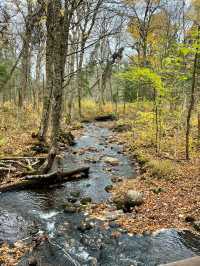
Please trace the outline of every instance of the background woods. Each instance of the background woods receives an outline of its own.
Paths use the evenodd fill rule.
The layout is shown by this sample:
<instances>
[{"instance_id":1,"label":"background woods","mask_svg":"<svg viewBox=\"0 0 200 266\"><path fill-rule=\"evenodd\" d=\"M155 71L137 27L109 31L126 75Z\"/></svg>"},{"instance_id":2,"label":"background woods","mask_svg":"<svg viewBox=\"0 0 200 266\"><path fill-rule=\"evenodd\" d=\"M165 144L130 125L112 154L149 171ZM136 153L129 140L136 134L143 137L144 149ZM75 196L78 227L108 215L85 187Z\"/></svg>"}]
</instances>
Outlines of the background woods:
<instances>
[{"instance_id":1,"label":"background woods","mask_svg":"<svg viewBox=\"0 0 200 266\"><path fill-rule=\"evenodd\" d=\"M92 114L106 111L115 112L126 119L130 119L133 125L135 134L133 138L137 142L137 131L143 141L155 149L156 154L164 154L169 157L190 159L198 154L200 134L199 95L199 15L200 5L199 1L160 1L154 0L136 1L106 1L102 0L88 1L81 0L77 1L32 1L11 0L1 1L0 10L0 91L2 112L9 109L10 113L6 115L15 117L20 125L24 120L28 109L35 118L33 125L39 140L45 142L51 131L51 152L56 152L56 147L62 125L70 124L72 120L87 118ZM3 149L7 141L4 136L5 130L9 131L2 116L2 132L1 141ZM146 126L149 130L145 134L143 130Z\"/></svg>"}]
</instances>

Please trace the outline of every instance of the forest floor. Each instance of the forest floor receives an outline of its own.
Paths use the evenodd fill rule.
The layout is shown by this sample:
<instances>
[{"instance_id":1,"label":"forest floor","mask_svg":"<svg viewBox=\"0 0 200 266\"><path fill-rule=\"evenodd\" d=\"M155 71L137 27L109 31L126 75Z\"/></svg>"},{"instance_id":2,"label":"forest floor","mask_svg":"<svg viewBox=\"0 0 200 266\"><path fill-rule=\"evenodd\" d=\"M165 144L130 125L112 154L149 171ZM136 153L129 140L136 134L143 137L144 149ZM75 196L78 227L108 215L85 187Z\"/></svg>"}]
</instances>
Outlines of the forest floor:
<instances>
[{"instance_id":1,"label":"forest floor","mask_svg":"<svg viewBox=\"0 0 200 266\"><path fill-rule=\"evenodd\" d=\"M15 106L7 102L2 106L0 108L0 157L8 160L1 161L0 182L2 188L7 185L21 182L21 177L35 171L37 167L42 163L47 156L50 144L50 135L48 134L46 143L42 143L33 135L36 135L40 124L40 110L33 110L31 106L26 106L23 110L19 111ZM72 131L74 137L77 138L82 134L83 126L80 122L75 122L69 126L64 123L62 124L62 128L63 132L67 133ZM28 160L20 160L18 164L14 159L15 157L19 158L24 157L28 157ZM63 144L63 149L67 150L68 146L67 142ZM2 168L7 168L6 173ZM32 166L36 164L36 168ZM38 160L35 158L39 157Z\"/></svg>"},{"instance_id":2,"label":"forest floor","mask_svg":"<svg viewBox=\"0 0 200 266\"><path fill-rule=\"evenodd\" d=\"M131 158L136 164L136 168L139 163L139 172L135 179L127 179L119 183L115 184L112 190L112 194L113 198L120 197L129 190L136 190L144 193L144 203L140 206L136 207L131 213L125 213L118 218L116 222L126 229L130 233L136 234L141 233L148 232L150 233L158 230L170 228L184 229L188 229L198 234L198 230L194 230L193 221L200 221L200 167L199 169L200 161L198 160L187 162L183 160L177 161L173 161L173 170L171 160L162 159L149 148L141 149L135 146L133 150L131 147L132 141L128 136L130 132L122 133L114 133L112 141L124 145L124 153ZM104 220L104 218L111 208L108 203L103 203L93 208L92 215L97 218ZM139 156L140 153L145 153L145 163ZM109 127L112 128L116 126L109 123ZM158 166L155 162L159 162Z\"/></svg>"},{"instance_id":3,"label":"forest floor","mask_svg":"<svg viewBox=\"0 0 200 266\"><path fill-rule=\"evenodd\" d=\"M32 110L31 106L27 106L24 111L19 111L10 103L8 102L1 106L0 113L0 156L5 157L16 156L24 154L29 151L34 141L31 137L32 133L38 129L39 124L39 120L38 113Z\"/></svg>"},{"instance_id":4,"label":"forest floor","mask_svg":"<svg viewBox=\"0 0 200 266\"><path fill-rule=\"evenodd\" d=\"M25 156L30 156L37 153L31 148L39 143L38 139L31 136L37 133L40 123L40 116L41 110L33 110L31 106L27 106L20 112L12 105L9 103L5 103L0 109L0 157ZM73 130L74 137L78 137L80 134L82 126L80 123L76 122L69 126L63 123L62 129L68 131ZM47 137L47 145L50 140L49 134ZM41 154L38 155L41 156Z\"/></svg>"},{"instance_id":5,"label":"forest floor","mask_svg":"<svg viewBox=\"0 0 200 266\"><path fill-rule=\"evenodd\" d=\"M190 220L200 221L200 160L199 156L193 156L189 162L182 159L173 158L170 153L165 151L158 154L155 151L155 146L151 143L146 141L148 138L149 130L141 124L135 129L132 124L123 132L117 132L113 133L113 140L124 145L124 152L139 163L140 167L140 173L135 179L127 180L115 184L112 191L113 196L121 195L130 189L138 190L144 192L144 204L136 208L135 213L125 213L118 218L117 222L124 227L131 233L142 233L146 231L153 231L165 228L188 228L194 230ZM28 109L22 114L16 113L10 105L5 105L2 110L1 114L0 137L0 153L1 157L5 157L23 155L30 155L31 147L38 142L30 136L36 131L39 125L38 113ZM109 210L109 204L104 203L96 206L90 212L92 216L102 219ZM70 128L77 137L81 135L82 127L80 123L76 123ZM120 120L113 124L109 123L104 125L112 128L124 124L130 124L130 120L123 118L123 124ZM165 142L164 147L173 147L173 143ZM148 136L141 135L143 130ZM179 147L176 148L179 152ZM180 154L183 154L181 149Z\"/></svg>"}]
</instances>

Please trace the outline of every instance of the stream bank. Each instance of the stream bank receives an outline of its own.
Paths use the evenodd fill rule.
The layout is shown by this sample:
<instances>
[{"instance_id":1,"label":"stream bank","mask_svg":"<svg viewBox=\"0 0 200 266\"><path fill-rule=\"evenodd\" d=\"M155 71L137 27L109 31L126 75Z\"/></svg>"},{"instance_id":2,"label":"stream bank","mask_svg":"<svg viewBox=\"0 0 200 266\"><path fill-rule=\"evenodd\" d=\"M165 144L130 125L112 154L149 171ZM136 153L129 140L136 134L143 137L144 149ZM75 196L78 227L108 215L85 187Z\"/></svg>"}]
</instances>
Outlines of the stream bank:
<instances>
[{"instance_id":1,"label":"stream bank","mask_svg":"<svg viewBox=\"0 0 200 266\"><path fill-rule=\"evenodd\" d=\"M79 139L76 146L72 148L71 153L66 154L63 161L64 167L70 169L87 163L90 167L90 174L89 179L66 183L62 186L48 189L4 193L0 194L0 243L7 241L11 246L18 240L24 239L23 243L35 245L32 251L23 256L17 265L27 265L27 262L30 257L35 257L40 265L75 265L128 266L132 265L139 266L153 266L174 261L185 258L200 255L200 241L199 237L187 231L165 230L152 234L138 235L129 234L114 221L113 212L116 216L123 214L113 208L108 215L107 221L101 221L97 219L92 219L88 214L89 209L79 213L64 212L64 205L77 194L77 201L86 198L91 198L92 202L91 207L96 208L94 203L103 204L110 201L110 194L104 188L113 184L112 179L118 177L132 180L135 176L135 171L134 166L127 156L123 154L123 148L121 144L110 143L109 139L113 138L111 131L100 124L85 124L85 133ZM106 157L116 158L120 163L113 165L109 163Z\"/></svg>"}]
</instances>

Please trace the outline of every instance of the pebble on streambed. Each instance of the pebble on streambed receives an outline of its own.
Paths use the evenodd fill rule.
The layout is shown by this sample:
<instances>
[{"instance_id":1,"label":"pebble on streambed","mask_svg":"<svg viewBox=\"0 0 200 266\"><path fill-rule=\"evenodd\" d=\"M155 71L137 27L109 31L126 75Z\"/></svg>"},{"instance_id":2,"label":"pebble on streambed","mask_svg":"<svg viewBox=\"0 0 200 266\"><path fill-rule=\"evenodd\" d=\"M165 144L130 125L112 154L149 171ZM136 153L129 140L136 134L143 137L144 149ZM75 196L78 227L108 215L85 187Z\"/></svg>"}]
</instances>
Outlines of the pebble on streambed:
<instances>
[{"instance_id":1,"label":"pebble on streambed","mask_svg":"<svg viewBox=\"0 0 200 266\"><path fill-rule=\"evenodd\" d=\"M67 202L64 207L64 212L67 213L77 213L82 211L81 205L79 204L68 202Z\"/></svg>"},{"instance_id":2,"label":"pebble on streambed","mask_svg":"<svg viewBox=\"0 0 200 266\"><path fill-rule=\"evenodd\" d=\"M86 205L92 202L92 198L90 197L85 197L86 198L82 198L80 201L80 202L82 205Z\"/></svg>"},{"instance_id":3,"label":"pebble on streambed","mask_svg":"<svg viewBox=\"0 0 200 266\"><path fill-rule=\"evenodd\" d=\"M86 231L90 230L94 227L94 223L86 221L81 221L81 222L77 227L78 230L83 233Z\"/></svg>"},{"instance_id":4,"label":"pebble on streambed","mask_svg":"<svg viewBox=\"0 0 200 266\"><path fill-rule=\"evenodd\" d=\"M103 159L105 163L107 163L113 166L119 165L120 163L120 161L116 158L110 157L106 156L108 157L104 157L104 159Z\"/></svg>"},{"instance_id":5,"label":"pebble on streambed","mask_svg":"<svg viewBox=\"0 0 200 266\"><path fill-rule=\"evenodd\" d=\"M85 210L86 206L91 203L92 203L92 198L90 197L85 197L81 199L80 200L79 202L77 198L70 198L67 200L69 201L64 204L64 212L67 213L77 213ZM73 195L77 195L75 194L73 193Z\"/></svg>"},{"instance_id":6,"label":"pebble on streambed","mask_svg":"<svg viewBox=\"0 0 200 266\"><path fill-rule=\"evenodd\" d=\"M108 193L110 193L112 191L113 187L113 185L108 185L105 187L105 191Z\"/></svg>"}]
</instances>

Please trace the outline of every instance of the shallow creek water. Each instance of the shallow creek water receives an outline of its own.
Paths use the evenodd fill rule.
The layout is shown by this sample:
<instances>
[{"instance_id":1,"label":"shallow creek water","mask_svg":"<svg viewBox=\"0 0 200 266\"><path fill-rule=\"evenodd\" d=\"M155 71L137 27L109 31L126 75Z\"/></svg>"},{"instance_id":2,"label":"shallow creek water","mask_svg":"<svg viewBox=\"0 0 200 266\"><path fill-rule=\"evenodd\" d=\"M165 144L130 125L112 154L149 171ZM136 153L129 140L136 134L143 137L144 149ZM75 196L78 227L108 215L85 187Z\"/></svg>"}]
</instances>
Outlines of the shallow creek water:
<instances>
[{"instance_id":1,"label":"shallow creek water","mask_svg":"<svg viewBox=\"0 0 200 266\"><path fill-rule=\"evenodd\" d=\"M129 159L122 152L122 146L108 142L108 138L112 136L112 132L106 128L102 128L99 123L86 125L84 135L77 140L76 146L72 148L72 153L65 155L64 162L64 168L75 168L83 164L88 164L90 167L90 174L88 179L73 182L69 182L60 187L43 190L31 191L12 192L0 194L0 243L7 240L10 244L21 239L29 238L42 232L48 235L50 241L39 248L36 255L40 265L52 265L56 266L69 265L79 265L124 266L143 266L152 266L174 261L196 255L200 255L200 238L187 231L179 232L175 230L167 230L159 232L153 235L133 236L123 233L117 238L112 237L113 230L120 230L120 228L115 228L103 229L100 221L93 220L94 227L90 230L82 232L77 228L86 217L86 213L79 213L71 214L63 212L63 205L71 195L70 192L80 192L80 198L87 196L91 197L94 203L109 200L109 194L104 190L107 185L112 184L111 177L116 176L127 178L134 178L134 166ZM110 166L103 161L104 156L116 157L121 163L116 166ZM19 265L27 265L27 255L19 262ZM82 154L75 153L87 147L93 147Z\"/></svg>"}]
</instances>

